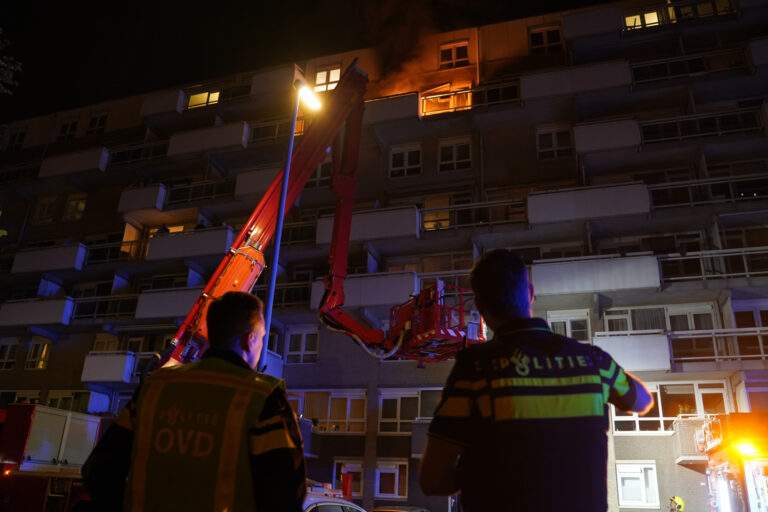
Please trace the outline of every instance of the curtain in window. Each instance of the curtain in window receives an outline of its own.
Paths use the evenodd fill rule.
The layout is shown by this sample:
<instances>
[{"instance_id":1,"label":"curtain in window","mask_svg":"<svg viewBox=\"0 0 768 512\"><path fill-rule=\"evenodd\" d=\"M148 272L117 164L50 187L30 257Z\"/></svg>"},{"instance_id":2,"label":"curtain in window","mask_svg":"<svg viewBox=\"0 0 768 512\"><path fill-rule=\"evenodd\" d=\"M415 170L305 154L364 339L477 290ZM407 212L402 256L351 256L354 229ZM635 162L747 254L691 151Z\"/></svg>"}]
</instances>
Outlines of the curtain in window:
<instances>
[{"instance_id":1,"label":"curtain in window","mask_svg":"<svg viewBox=\"0 0 768 512\"><path fill-rule=\"evenodd\" d=\"M665 330L666 328L665 312L663 308L649 308L645 309L635 309L631 311L632 321L632 326L633 330Z\"/></svg>"}]
</instances>

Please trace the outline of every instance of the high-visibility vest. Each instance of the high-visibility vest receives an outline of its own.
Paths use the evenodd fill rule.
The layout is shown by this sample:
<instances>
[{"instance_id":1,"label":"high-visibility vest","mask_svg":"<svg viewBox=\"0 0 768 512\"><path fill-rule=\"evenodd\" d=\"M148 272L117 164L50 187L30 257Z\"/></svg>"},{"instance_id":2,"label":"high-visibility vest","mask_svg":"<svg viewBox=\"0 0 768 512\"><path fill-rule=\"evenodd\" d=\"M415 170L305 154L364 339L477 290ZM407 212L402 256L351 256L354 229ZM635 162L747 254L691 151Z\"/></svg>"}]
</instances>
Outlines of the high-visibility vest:
<instances>
[{"instance_id":1,"label":"high-visibility vest","mask_svg":"<svg viewBox=\"0 0 768 512\"><path fill-rule=\"evenodd\" d=\"M137 401L131 468L125 498L125 512L161 512L179 511L234 512L255 510L254 491L249 457L254 448L248 432L251 427L257 424L268 396L278 387L284 390L283 381L212 357L193 363L156 371L142 386Z\"/></svg>"}]
</instances>

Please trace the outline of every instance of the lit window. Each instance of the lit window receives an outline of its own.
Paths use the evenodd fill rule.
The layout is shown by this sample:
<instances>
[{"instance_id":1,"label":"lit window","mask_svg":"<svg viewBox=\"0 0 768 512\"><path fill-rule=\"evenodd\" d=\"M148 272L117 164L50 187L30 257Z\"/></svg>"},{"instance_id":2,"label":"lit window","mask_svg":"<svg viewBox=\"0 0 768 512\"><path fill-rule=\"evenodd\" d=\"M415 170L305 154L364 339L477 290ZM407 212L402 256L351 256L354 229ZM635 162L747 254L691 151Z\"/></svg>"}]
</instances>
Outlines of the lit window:
<instances>
[{"instance_id":1,"label":"lit window","mask_svg":"<svg viewBox=\"0 0 768 512\"><path fill-rule=\"evenodd\" d=\"M26 130L20 130L10 133L6 147L6 151L16 151L20 150L23 146L24 141L26 134Z\"/></svg>"},{"instance_id":2,"label":"lit window","mask_svg":"<svg viewBox=\"0 0 768 512\"><path fill-rule=\"evenodd\" d=\"M98 333L95 338L93 347L93 351L98 352L108 352L117 351L119 346L119 339L114 335L107 333Z\"/></svg>"},{"instance_id":3,"label":"lit window","mask_svg":"<svg viewBox=\"0 0 768 512\"><path fill-rule=\"evenodd\" d=\"M449 171L470 169L472 167L471 154L471 145L469 139L464 139L449 141L441 141L439 145L439 171Z\"/></svg>"},{"instance_id":4,"label":"lit window","mask_svg":"<svg viewBox=\"0 0 768 512\"><path fill-rule=\"evenodd\" d=\"M77 130L78 122L77 120L72 120L70 121L66 121L61 124L59 128L59 133L56 141L62 141L74 139L76 135Z\"/></svg>"},{"instance_id":5,"label":"lit window","mask_svg":"<svg viewBox=\"0 0 768 512\"><path fill-rule=\"evenodd\" d=\"M363 472L362 467L363 463L362 459L344 459L334 458L334 472L333 477L334 485L334 489L342 489L342 474L352 474L352 487L351 485L352 496L361 497L363 488Z\"/></svg>"},{"instance_id":6,"label":"lit window","mask_svg":"<svg viewBox=\"0 0 768 512\"><path fill-rule=\"evenodd\" d=\"M91 116L86 133L87 135L99 133L103 133L105 129L107 118L107 114L96 114Z\"/></svg>"},{"instance_id":7,"label":"lit window","mask_svg":"<svg viewBox=\"0 0 768 512\"><path fill-rule=\"evenodd\" d=\"M441 45L439 49L439 69L448 69L465 66L469 65L468 50L468 44L467 40L462 42Z\"/></svg>"},{"instance_id":8,"label":"lit window","mask_svg":"<svg viewBox=\"0 0 768 512\"><path fill-rule=\"evenodd\" d=\"M288 336L288 346L286 352L286 363L313 363L317 361L318 357L318 332L314 329L313 331L303 332L291 331Z\"/></svg>"},{"instance_id":9,"label":"lit window","mask_svg":"<svg viewBox=\"0 0 768 512\"><path fill-rule=\"evenodd\" d=\"M659 11L654 10L652 11L646 11L639 13L633 13L625 16L624 19L625 30L636 30L648 27L658 26L663 22Z\"/></svg>"},{"instance_id":10,"label":"lit window","mask_svg":"<svg viewBox=\"0 0 768 512\"><path fill-rule=\"evenodd\" d=\"M417 145L404 146L393 147L390 152L390 157L389 178L398 178L421 175L421 148Z\"/></svg>"},{"instance_id":11,"label":"lit window","mask_svg":"<svg viewBox=\"0 0 768 512\"><path fill-rule=\"evenodd\" d=\"M47 367L50 350L50 341L40 337L35 336L30 343L25 364L25 369L37 369L41 370Z\"/></svg>"},{"instance_id":12,"label":"lit window","mask_svg":"<svg viewBox=\"0 0 768 512\"><path fill-rule=\"evenodd\" d=\"M659 507L659 497L655 462L644 462L640 463L616 463L618 491L619 497L619 505L625 507Z\"/></svg>"},{"instance_id":13,"label":"lit window","mask_svg":"<svg viewBox=\"0 0 768 512\"><path fill-rule=\"evenodd\" d=\"M43 223L50 223L54 218L54 214L57 198L53 196L37 199L32 217L33 222L42 224Z\"/></svg>"},{"instance_id":14,"label":"lit window","mask_svg":"<svg viewBox=\"0 0 768 512\"><path fill-rule=\"evenodd\" d=\"M85 194L72 194L67 197L64 214L62 220L66 221L79 220L81 219L85 210L87 198Z\"/></svg>"},{"instance_id":15,"label":"lit window","mask_svg":"<svg viewBox=\"0 0 768 512\"><path fill-rule=\"evenodd\" d=\"M199 93L189 95L188 109L199 108L218 103L220 94L219 91L207 91Z\"/></svg>"},{"instance_id":16,"label":"lit window","mask_svg":"<svg viewBox=\"0 0 768 512\"><path fill-rule=\"evenodd\" d=\"M540 28L532 29L529 33L530 53L534 54L549 53L563 50L561 32L559 27L550 27L546 28Z\"/></svg>"},{"instance_id":17,"label":"lit window","mask_svg":"<svg viewBox=\"0 0 768 512\"><path fill-rule=\"evenodd\" d=\"M573 152L571 138L571 134L569 130L540 130L537 134L537 155L539 160L560 158L573 156Z\"/></svg>"},{"instance_id":18,"label":"lit window","mask_svg":"<svg viewBox=\"0 0 768 512\"><path fill-rule=\"evenodd\" d=\"M0 370L12 370L15 366L16 356L16 352L18 344L18 338L2 338L0 341Z\"/></svg>"},{"instance_id":19,"label":"lit window","mask_svg":"<svg viewBox=\"0 0 768 512\"><path fill-rule=\"evenodd\" d=\"M317 92L329 91L335 89L340 79L341 71L340 66L323 70L317 72L315 78L315 84L314 91Z\"/></svg>"},{"instance_id":20,"label":"lit window","mask_svg":"<svg viewBox=\"0 0 768 512\"><path fill-rule=\"evenodd\" d=\"M408 460L381 461L377 461L375 476L375 498L407 498L408 466Z\"/></svg>"},{"instance_id":21,"label":"lit window","mask_svg":"<svg viewBox=\"0 0 768 512\"><path fill-rule=\"evenodd\" d=\"M365 432L366 420L366 395L364 390L339 390L335 391L319 391L291 392L288 397L294 407L296 413L312 420L316 431L336 433L360 433Z\"/></svg>"}]
</instances>

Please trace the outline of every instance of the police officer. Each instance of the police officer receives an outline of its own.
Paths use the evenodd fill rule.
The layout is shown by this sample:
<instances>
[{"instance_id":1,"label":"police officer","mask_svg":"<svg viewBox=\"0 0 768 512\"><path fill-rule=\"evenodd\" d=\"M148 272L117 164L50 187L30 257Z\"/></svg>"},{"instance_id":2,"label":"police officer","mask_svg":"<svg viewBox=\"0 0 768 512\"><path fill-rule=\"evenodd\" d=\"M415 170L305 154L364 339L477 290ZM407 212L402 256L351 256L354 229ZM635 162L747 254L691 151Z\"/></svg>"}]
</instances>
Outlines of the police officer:
<instances>
[{"instance_id":1,"label":"police officer","mask_svg":"<svg viewBox=\"0 0 768 512\"><path fill-rule=\"evenodd\" d=\"M210 347L198 362L156 371L146 380L97 445L83 468L84 482L99 510L117 510L138 511L175 510L217 512L260 511L300 512L306 491L303 448L295 417L287 401L283 381L254 371L258 363L265 333L262 301L255 296L240 292L229 292L211 304L207 316Z\"/></svg>"},{"instance_id":2,"label":"police officer","mask_svg":"<svg viewBox=\"0 0 768 512\"><path fill-rule=\"evenodd\" d=\"M543 319L532 318L531 305L533 292L524 263L518 255L506 250L493 250L479 259L470 274L476 306L495 335L492 341L470 347L458 354L429 429L427 445L422 459L419 480L422 490L429 495L451 495L461 490L462 510L469 512L492 510L532 510L550 512L604 512L607 508L607 454L608 402L613 403L619 410L645 412L651 408L653 399L641 382L626 372L606 353L595 346L554 334Z\"/></svg>"}]
</instances>

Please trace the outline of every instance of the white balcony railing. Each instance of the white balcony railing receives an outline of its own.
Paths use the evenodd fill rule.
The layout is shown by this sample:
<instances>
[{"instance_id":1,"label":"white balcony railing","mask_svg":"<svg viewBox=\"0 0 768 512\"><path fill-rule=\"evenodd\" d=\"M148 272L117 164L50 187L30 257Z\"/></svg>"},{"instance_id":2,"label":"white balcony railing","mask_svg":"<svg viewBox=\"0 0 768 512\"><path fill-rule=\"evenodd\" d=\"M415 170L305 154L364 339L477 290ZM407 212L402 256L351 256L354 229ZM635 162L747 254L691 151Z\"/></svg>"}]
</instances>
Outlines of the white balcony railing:
<instances>
[{"instance_id":1,"label":"white balcony railing","mask_svg":"<svg viewBox=\"0 0 768 512\"><path fill-rule=\"evenodd\" d=\"M95 382L107 384L138 384L145 367L148 363L156 357L155 352L109 351L92 351L87 354L85 359L81 378L82 382Z\"/></svg>"},{"instance_id":2,"label":"white balcony railing","mask_svg":"<svg viewBox=\"0 0 768 512\"><path fill-rule=\"evenodd\" d=\"M525 200L503 200L497 201L483 202L432 208L423 208L419 210L421 231L435 231L461 227L476 226L488 226L518 222L527 222Z\"/></svg>"},{"instance_id":3,"label":"white balcony railing","mask_svg":"<svg viewBox=\"0 0 768 512\"><path fill-rule=\"evenodd\" d=\"M112 295L96 297L80 298L75 300L75 306L72 318L77 319L119 318L133 318L135 313L138 295Z\"/></svg>"},{"instance_id":4,"label":"white balcony railing","mask_svg":"<svg viewBox=\"0 0 768 512\"><path fill-rule=\"evenodd\" d=\"M312 291L312 281L307 282L280 283L275 285L274 305L278 307L309 307ZM267 285L260 285L255 288L256 293L260 298L264 299L266 295Z\"/></svg>"},{"instance_id":5,"label":"white balcony railing","mask_svg":"<svg viewBox=\"0 0 768 512\"><path fill-rule=\"evenodd\" d=\"M764 276L768 276L768 246L691 252L683 255L678 253L657 256L660 266L662 282L668 282L733 278L744 278Z\"/></svg>"},{"instance_id":6,"label":"white balcony railing","mask_svg":"<svg viewBox=\"0 0 768 512\"><path fill-rule=\"evenodd\" d=\"M110 149L110 166L116 166L162 158L167 154L168 146L168 141L153 142L121 146Z\"/></svg>"},{"instance_id":7,"label":"white balcony railing","mask_svg":"<svg viewBox=\"0 0 768 512\"><path fill-rule=\"evenodd\" d=\"M119 242L101 244L94 244L86 246L87 251L85 265L95 265L113 262L135 260L145 258L147 249L146 240L137 240L133 241Z\"/></svg>"}]
</instances>

